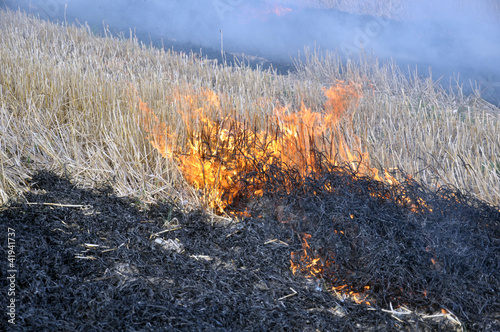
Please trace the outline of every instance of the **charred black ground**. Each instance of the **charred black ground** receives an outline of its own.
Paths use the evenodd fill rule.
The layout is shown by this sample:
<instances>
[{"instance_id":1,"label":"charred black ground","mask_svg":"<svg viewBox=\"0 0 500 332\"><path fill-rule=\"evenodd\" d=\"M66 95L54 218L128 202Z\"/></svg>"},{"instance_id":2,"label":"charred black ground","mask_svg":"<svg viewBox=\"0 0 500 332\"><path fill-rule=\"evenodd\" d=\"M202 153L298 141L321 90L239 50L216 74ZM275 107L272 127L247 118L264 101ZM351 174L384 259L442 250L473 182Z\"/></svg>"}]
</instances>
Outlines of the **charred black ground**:
<instances>
[{"instance_id":1,"label":"charred black ground","mask_svg":"<svg viewBox=\"0 0 500 332\"><path fill-rule=\"evenodd\" d=\"M310 331L410 331L459 330L458 326L445 317L427 318L413 314L399 316L380 310L401 304L415 312L432 313L444 308L454 313L469 331L500 331L500 213L497 209L455 190L430 191L410 181L396 188L365 178L355 177L344 169L333 169L298 186L296 191L285 194L277 188L281 176L294 180L294 173L269 173L267 195L253 205L253 217L223 225L200 211L186 212L171 202L146 206L135 200L116 197L108 185L90 191L78 188L67 179L42 170L34 174L25 199L15 199L0 210L0 223L16 231L17 296L18 306L15 326L22 330L38 328L50 330L111 330ZM291 274L290 252L300 252L304 232L312 235L309 244L320 257L335 256L335 264L324 272L324 280L314 280ZM356 291L370 284L371 307L340 299L324 288L337 283L347 283ZM426 203L416 210L405 205L405 197L422 197ZM6 243L5 230L2 234L2 243ZM0 324L6 327L5 315ZM6 278L2 277L2 286L6 286Z\"/></svg>"}]
</instances>

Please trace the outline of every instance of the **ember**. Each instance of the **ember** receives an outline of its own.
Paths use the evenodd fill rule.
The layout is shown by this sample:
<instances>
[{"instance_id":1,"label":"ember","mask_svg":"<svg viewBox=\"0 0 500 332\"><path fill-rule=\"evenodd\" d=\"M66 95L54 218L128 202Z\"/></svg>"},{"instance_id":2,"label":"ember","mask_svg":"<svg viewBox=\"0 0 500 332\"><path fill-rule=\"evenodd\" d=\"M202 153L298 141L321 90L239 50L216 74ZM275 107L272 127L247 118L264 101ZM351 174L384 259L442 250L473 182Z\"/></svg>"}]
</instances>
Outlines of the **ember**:
<instances>
[{"instance_id":1,"label":"ember","mask_svg":"<svg viewBox=\"0 0 500 332\"><path fill-rule=\"evenodd\" d=\"M333 281L339 281L335 278L329 280L328 276L335 268L335 257L333 253L329 253L320 257L313 254L310 246L307 241L312 237L310 234L304 233L302 237L302 252L292 252L290 262L293 275L300 271L306 278L317 278L321 280L326 278L329 283ZM349 299L359 304L372 305L367 299L369 295L364 292L360 293L352 291L350 286L345 284L339 285L332 285L328 287L341 300ZM365 286L363 290L368 291L371 286Z\"/></svg>"}]
</instances>

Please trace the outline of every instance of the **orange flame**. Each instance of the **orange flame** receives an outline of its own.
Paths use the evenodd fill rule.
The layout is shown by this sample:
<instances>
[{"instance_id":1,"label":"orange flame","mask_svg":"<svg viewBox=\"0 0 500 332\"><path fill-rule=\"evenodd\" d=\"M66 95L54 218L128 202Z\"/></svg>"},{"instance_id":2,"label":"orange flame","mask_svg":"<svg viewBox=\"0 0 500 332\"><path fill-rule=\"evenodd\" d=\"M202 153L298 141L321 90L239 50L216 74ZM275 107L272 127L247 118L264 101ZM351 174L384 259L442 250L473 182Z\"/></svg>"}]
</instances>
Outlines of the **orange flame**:
<instances>
[{"instance_id":1,"label":"orange flame","mask_svg":"<svg viewBox=\"0 0 500 332\"><path fill-rule=\"evenodd\" d=\"M269 10L269 12L271 12L277 15L278 16L283 16L287 14L293 10L290 8L284 7L280 5L276 5L275 7Z\"/></svg>"},{"instance_id":2,"label":"orange flame","mask_svg":"<svg viewBox=\"0 0 500 332\"><path fill-rule=\"evenodd\" d=\"M268 4L263 7L265 8L256 8L250 5L240 7L242 8L243 17L241 19L241 23L248 23L252 19L256 19L261 21L265 21L269 18L270 14L280 17L284 16L292 12L292 9L277 3L272 4Z\"/></svg>"},{"instance_id":3,"label":"orange flame","mask_svg":"<svg viewBox=\"0 0 500 332\"><path fill-rule=\"evenodd\" d=\"M352 127L352 120L346 111L356 106L362 95L360 85L338 81L324 92L327 99L321 112L313 111L302 103L299 111L291 112L288 107L276 105L274 114L263 127L268 129L259 130L240 117L233 115L221 115L221 97L209 89L189 90L185 93L175 92L172 96L172 102L176 104L185 129L187 140L184 144L177 144L180 140L173 134L175 130L159 120L155 113L138 96L137 90L129 94L130 103L137 99L139 111L138 120L150 143L163 157L174 159L188 183L202 191L208 206L220 212L226 211L228 207L239 200L262 196L264 187L262 178L248 176L263 171L273 165L297 171L304 180L306 176L320 176L323 161L335 166L347 165L356 171L355 176L364 176L393 185L399 182L386 171L382 177L376 168L371 167L368 153L362 150L361 140L355 135L347 136L343 126L344 120ZM308 242L312 235L304 234L301 252L291 252L291 272L321 279L325 278L325 270L329 271L327 277L331 278L331 272L335 265L334 254L314 256ZM358 303L370 304L366 294L371 287L365 286L365 292L354 292L348 285L336 284L330 289ZM291 191L291 183L285 183L283 190ZM417 206L407 198L409 205Z\"/></svg>"},{"instance_id":4,"label":"orange flame","mask_svg":"<svg viewBox=\"0 0 500 332\"><path fill-rule=\"evenodd\" d=\"M167 158L169 150L168 152L165 136L166 137L167 128L165 122L160 122L158 118L154 112L138 97L139 108L141 112L138 116L138 121L141 125L143 129L149 136L145 137L150 141L150 143L163 157ZM129 93L129 99L131 104L131 96ZM138 90L134 89L136 95Z\"/></svg>"},{"instance_id":5,"label":"orange flame","mask_svg":"<svg viewBox=\"0 0 500 332\"><path fill-rule=\"evenodd\" d=\"M236 116L220 116L221 98L208 88L184 93L177 92L173 94L173 102L178 104L178 110L187 133L188 141L184 148L172 143L177 140L164 122L160 122L154 112L135 93L141 113L138 120L152 145L164 157L174 158L187 181L196 188L202 190L209 206L221 212L237 200L263 195L263 182L257 178L249 180L247 174L258 173L256 163L263 165L261 169L265 172L267 165L279 164L280 167L297 170L302 178L309 176L317 176L322 172L319 168L324 160L331 165L349 165L358 177L364 176L393 185L398 184L397 180L384 170L384 176L379 175L378 169L371 167L368 153L362 151L361 140L355 135L346 136L345 131L341 126L342 120L352 121L345 111L356 106L361 96L361 88L355 84L338 81L335 85L325 90L326 102L321 113L313 111L302 103L299 112L290 112L288 107L276 105L273 117L268 119L267 130L257 130ZM416 204L406 199L407 203L417 211ZM284 190L291 189L291 184L284 184Z\"/></svg>"},{"instance_id":6,"label":"orange flame","mask_svg":"<svg viewBox=\"0 0 500 332\"><path fill-rule=\"evenodd\" d=\"M325 258L313 257L310 246L307 240L311 238L310 234L305 233L302 237L302 248L301 252L292 252L290 261L292 273L296 274L299 272L307 278L313 278L324 279L326 270L330 270L335 264L334 254L329 253ZM363 304L372 305L368 300L368 293L370 286L365 286L363 292L353 292L347 284L337 285L331 286L331 290L343 299L347 298L359 304Z\"/></svg>"},{"instance_id":7,"label":"orange flame","mask_svg":"<svg viewBox=\"0 0 500 332\"><path fill-rule=\"evenodd\" d=\"M360 160L352 153L339 126L340 121L349 107L356 105L361 95L359 87L351 83L340 82L324 92L328 99L325 104L323 113L314 112L303 104L297 113L289 112L288 107L276 105L275 116L269 119L268 131L252 129L247 123L234 116L221 117L218 113L220 106L220 99L212 90L202 89L196 93L182 94L178 93L174 96L175 102L179 104L179 111L187 131L189 141L184 149L166 143L176 141L168 131L165 122L160 122L154 112L137 96L138 106L140 110L139 121L151 144L164 157L174 157L187 181L196 188L203 190L210 206L222 212L239 197L263 195L262 185L259 181L242 183L242 178L255 170L255 160L267 165L275 163L298 170L301 176L318 172L319 159L318 152L327 156L328 161L336 165L347 163L359 170L359 174L379 178L376 170L368 166L369 159L366 153L360 153ZM361 151L359 140L356 136L354 143L356 150ZM243 192L251 189L249 195Z\"/></svg>"},{"instance_id":8,"label":"orange flame","mask_svg":"<svg viewBox=\"0 0 500 332\"><path fill-rule=\"evenodd\" d=\"M292 252L290 261L291 265L292 273L295 274L299 271L306 273L305 277L308 278L315 277L319 278L323 278L324 268L323 263L320 258L312 258L308 253L310 247L307 240L311 238L310 234L304 233L302 239L302 249L303 253L299 259L298 256L299 252Z\"/></svg>"}]
</instances>

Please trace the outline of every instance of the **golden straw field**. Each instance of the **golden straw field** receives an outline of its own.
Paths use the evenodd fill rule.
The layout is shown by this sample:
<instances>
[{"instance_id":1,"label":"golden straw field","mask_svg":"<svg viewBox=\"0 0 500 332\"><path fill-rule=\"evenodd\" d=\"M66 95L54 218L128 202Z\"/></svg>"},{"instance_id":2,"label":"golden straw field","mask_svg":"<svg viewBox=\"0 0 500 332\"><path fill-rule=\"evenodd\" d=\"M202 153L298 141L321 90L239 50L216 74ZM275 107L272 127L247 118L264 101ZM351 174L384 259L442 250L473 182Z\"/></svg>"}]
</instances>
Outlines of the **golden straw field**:
<instances>
[{"instance_id":1,"label":"golden straw field","mask_svg":"<svg viewBox=\"0 0 500 332\"><path fill-rule=\"evenodd\" d=\"M297 70L287 75L251 68L245 65L228 66L190 54L182 54L147 47L133 37L94 36L89 27L65 27L26 16L20 13L0 11L0 205L24 191L26 182L34 170L42 168L69 175L82 187L91 187L98 183L109 182L119 196L132 196L143 202L173 198L186 207L199 205L199 197L194 189L189 187L174 160L164 157L151 145L138 120L138 109L131 99L134 88L140 97L169 128L176 128L177 144L183 145L189 133L181 124L184 104L172 96L181 93L197 94L208 89L220 97L220 114L238 114L255 128L264 127L277 104L288 105L291 112L299 108L302 102L314 111L320 111L326 99L323 91L339 79L362 87L362 96L356 106L351 109L352 126L345 126L346 133L358 136L374 167L388 170L397 176L399 169L432 188L445 184L467 191L492 204L500 205L500 113L498 109L482 100L478 94L471 96L450 93L438 87L429 79L407 78L392 64L378 65L376 59L366 58L343 65L334 54L318 54L313 51L307 52L296 64Z\"/></svg>"}]
</instances>

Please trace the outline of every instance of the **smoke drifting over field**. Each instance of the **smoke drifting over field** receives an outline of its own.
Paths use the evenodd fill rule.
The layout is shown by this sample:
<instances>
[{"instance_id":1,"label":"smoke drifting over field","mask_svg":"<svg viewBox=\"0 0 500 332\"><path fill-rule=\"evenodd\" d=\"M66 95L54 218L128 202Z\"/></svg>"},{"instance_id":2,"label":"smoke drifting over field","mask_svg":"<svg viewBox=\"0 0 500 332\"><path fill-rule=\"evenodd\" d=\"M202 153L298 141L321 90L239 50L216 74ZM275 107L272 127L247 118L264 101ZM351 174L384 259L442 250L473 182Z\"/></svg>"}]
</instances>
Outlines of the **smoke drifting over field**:
<instances>
[{"instance_id":1,"label":"smoke drifting over field","mask_svg":"<svg viewBox=\"0 0 500 332\"><path fill-rule=\"evenodd\" d=\"M404 18L399 20L371 16L351 14L334 10L305 8L299 1L272 1L228 0L171 1L155 0L102 1L98 0L54 0L10 1L6 0L4 5L13 9L19 8L51 20L88 22L91 27L99 29L105 24L113 32L134 30L145 43L151 41L157 45L191 47L195 51L202 49L204 54L219 56L222 46L226 53L242 53L261 57L270 61L289 62L307 47L335 51L344 58L357 58L361 49L382 59L394 58L400 66L417 65L422 74L428 74L428 66L432 67L434 77L444 76L442 80L448 82L450 77L459 72L466 89L470 85L469 80L478 80L485 91L484 96L495 103L500 103L500 17L495 18L483 3L478 1L460 5L455 1L413 1L404 7L396 7L388 14L394 18Z\"/></svg>"}]
</instances>

